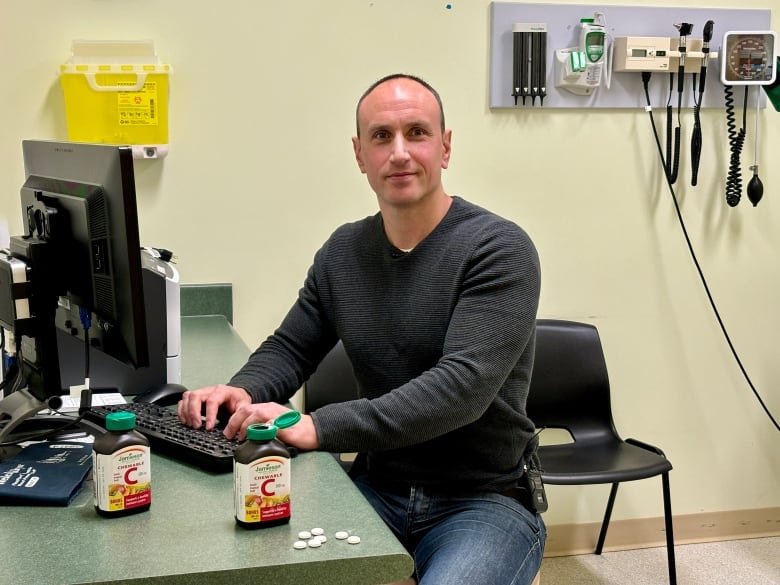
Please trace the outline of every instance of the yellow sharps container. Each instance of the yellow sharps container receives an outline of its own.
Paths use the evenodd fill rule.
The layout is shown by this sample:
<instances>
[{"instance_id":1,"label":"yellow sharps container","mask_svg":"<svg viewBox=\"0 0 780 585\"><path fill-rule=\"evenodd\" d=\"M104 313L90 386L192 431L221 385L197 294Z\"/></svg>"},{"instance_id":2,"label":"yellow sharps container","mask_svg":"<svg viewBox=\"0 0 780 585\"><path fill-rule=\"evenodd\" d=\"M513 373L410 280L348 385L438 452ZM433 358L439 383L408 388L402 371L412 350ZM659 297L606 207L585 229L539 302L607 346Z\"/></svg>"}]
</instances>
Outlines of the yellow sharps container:
<instances>
[{"instance_id":1,"label":"yellow sharps container","mask_svg":"<svg viewBox=\"0 0 780 585\"><path fill-rule=\"evenodd\" d=\"M154 158L166 156L168 148L168 128L169 78L172 71L171 65L159 62L152 41L73 41L71 58L60 66L60 81L64 94L68 139L72 141L132 145L135 158Z\"/></svg>"}]
</instances>

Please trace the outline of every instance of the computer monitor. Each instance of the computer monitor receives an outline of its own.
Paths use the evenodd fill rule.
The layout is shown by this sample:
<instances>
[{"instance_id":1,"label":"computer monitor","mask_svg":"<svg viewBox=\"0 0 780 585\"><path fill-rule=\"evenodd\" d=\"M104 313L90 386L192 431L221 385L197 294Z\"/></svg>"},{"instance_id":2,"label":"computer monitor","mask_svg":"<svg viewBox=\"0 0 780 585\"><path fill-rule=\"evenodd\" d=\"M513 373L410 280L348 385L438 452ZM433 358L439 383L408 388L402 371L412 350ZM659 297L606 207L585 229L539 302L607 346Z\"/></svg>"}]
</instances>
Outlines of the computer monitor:
<instances>
[{"instance_id":1,"label":"computer monitor","mask_svg":"<svg viewBox=\"0 0 780 585\"><path fill-rule=\"evenodd\" d=\"M6 436L22 420L57 402L66 390L62 387L57 342L57 329L83 340L85 344L135 368L146 366L149 361L141 257L132 151L129 146L26 140L22 145L26 179L21 189L21 205L24 235L11 237L10 252L0 263L12 263L25 265L21 282L0 283L0 296L6 296L0 307L13 306L10 319L6 310L0 316L0 325L13 332L20 350L18 359L20 381L12 386L18 390L7 395L0 403L0 437Z\"/></svg>"}]
</instances>

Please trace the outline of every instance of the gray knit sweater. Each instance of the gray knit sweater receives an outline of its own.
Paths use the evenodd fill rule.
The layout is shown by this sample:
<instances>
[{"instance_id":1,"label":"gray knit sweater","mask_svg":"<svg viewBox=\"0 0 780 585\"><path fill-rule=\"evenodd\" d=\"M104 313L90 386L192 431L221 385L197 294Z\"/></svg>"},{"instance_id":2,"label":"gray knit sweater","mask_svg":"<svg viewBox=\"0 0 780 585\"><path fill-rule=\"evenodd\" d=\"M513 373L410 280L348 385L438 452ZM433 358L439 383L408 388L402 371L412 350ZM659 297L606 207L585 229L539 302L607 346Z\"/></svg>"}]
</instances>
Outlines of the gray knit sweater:
<instances>
[{"instance_id":1,"label":"gray knit sweater","mask_svg":"<svg viewBox=\"0 0 780 585\"><path fill-rule=\"evenodd\" d=\"M299 297L277 331L262 344L229 383L247 389L255 401L287 402L338 339L342 340L353 365L362 398L323 407L312 414L322 451L368 453L369 473L376 478L412 482L453 489L502 488L520 475L518 464L535 427L524 413L534 352L535 323L540 287L540 267L535 247L526 233L516 225L456 196L448 212L431 234L408 254L397 249L386 239L380 214L338 228L317 253Z\"/></svg>"}]
</instances>

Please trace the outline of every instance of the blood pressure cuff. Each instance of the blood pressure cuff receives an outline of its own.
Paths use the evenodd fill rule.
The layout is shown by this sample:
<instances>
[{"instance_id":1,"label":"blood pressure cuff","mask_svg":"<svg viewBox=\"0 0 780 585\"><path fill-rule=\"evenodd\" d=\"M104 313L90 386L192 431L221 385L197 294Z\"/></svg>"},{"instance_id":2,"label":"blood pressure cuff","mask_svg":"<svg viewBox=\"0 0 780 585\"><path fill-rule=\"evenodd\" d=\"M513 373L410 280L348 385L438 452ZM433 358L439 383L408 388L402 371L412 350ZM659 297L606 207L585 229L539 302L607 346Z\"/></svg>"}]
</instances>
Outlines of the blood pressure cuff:
<instances>
[{"instance_id":1,"label":"blood pressure cuff","mask_svg":"<svg viewBox=\"0 0 780 585\"><path fill-rule=\"evenodd\" d=\"M34 505L67 506L81 488L92 467L92 445L83 443L60 441L44 441L26 446L17 454L0 462L0 505Z\"/></svg>"}]
</instances>

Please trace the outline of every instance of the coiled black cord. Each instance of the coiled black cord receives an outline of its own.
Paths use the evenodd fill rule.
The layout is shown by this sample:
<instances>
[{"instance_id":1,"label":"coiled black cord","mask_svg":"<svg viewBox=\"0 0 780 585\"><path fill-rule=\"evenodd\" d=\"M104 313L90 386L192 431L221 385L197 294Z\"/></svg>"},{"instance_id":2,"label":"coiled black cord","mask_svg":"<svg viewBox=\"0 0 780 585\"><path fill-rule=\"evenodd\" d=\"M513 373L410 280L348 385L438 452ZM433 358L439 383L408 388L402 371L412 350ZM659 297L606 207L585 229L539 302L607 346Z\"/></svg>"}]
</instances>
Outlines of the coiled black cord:
<instances>
[{"instance_id":1,"label":"coiled black cord","mask_svg":"<svg viewBox=\"0 0 780 585\"><path fill-rule=\"evenodd\" d=\"M671 103L672 94L674 83L674 73L669 76L670 80L669 97L667 102L666 147L666 158L664 164L667 179L672 185L676 182L679 170L680 144L681 129L680 112L681 108L682 92L678 91L677 125L673 128L673 107ZM678 86L684 79L680 72L678 79Z\"/></svg>"},{"instance_id":2,"label":"coiled black cord","mask_svg":"<svg viewBox=\"0 0 780 585\"><path fill-rule=\"evenodd\" d=\"M700 114L706 83L709 55L710 51L709 46L713 33L714 25L714 21L708 20L704 25L702 37L702 51L703 55L698 83L698 94L697 91L697 81L696 74L693 75L694 119L694 127L691 139L691 160L692 166L691 183L692 187L697 185L699 168L703 141Z\"/></svg>"},{"instance_id":3,"label":"coiled black cord","mask_svg":"<svg viewBox=\"0 0 780 585\"><path fill-rule=\"evenodd\" d=\"M729 85L724 85L726 113L726 119L730 148L730 160L726 186L726 201L729 206L734 207L738 204L741 198L742 183L740 159L746 133L746 118L748 94L749 86L745 85L745 90L743 110L742 128L737 130L734 108L733 87Z\"/></svg>"},{"instance_id":4,"label":"coiled black cord","mask_svg":"<svg viewBox=\"0 0 780 585\"><path fill-rule=\"evenodd\" d=\"M680 110L682 105L678 105L678 123L674 130L674 149L673 164L671 172L671 183L673 184L676 182L679 172L680 149L681 133Z\"/></svg>"},{"instance_id":5,"label":"coiled black cord","mask_svg":"<svg viewBox=\"0 0 780 585\"><path fill-rule=\"evenodd\" d=\"M699 96L696 95L696 73L693 74L693 134L691 134L691 186L694 188L699 181L699 164L701 161L701 151L703 140L701 134L701 103L704 98L704 89L707 85L707 67L710 57L710 42L712 39L712 32L715 24L712 20L708 20L704 25L704 30L702 33L702 40L701 51L703 55L699 72Z\"/></svg>"},{"instance_id":6,"label":"coiled black cord","mask_svg":"<svg viewBox=\"0 0 780 585\"><path fill-rule=\"evenodd\" d=\"M702 146L702 132L700 114L701 104L703 95L700 91L697 96L696 88L697 84L696 74L693 75L694 97L694 106L693 110L694 124L691 139L691 163L692 167L691 176L691 185L696 187L698 179L698 174L701 156Z\"/></svg>"}]
</instances>

